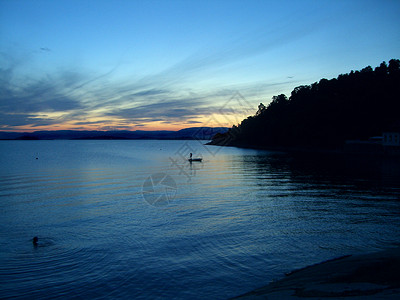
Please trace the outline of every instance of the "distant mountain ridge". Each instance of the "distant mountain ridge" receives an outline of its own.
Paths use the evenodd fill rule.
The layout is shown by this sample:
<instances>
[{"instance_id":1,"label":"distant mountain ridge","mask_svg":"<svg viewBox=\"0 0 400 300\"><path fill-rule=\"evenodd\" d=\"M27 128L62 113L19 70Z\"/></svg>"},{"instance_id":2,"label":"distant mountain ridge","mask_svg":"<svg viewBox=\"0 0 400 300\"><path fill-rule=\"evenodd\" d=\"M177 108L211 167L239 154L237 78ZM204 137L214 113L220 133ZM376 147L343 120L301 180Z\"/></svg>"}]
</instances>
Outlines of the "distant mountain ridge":
<instances>
[{"instance_id":1,"label":"distant mountain ridge","mask_svg":"<svg viewBox=\"0 0 400 300\"><path fill-rule=\"evenodd\" d=\"M76 139L102 139L106 140L115 139L166 139L164 140L173 139L187 139L210 140L215 134L227 132L228 128L222 127L193 127L175 131L146 131L142 130L130 131L84 131L66 130L46 131L24 132L0 132L0 140L46 140L63 139L67 140Z\"/></svg>"}]
</instances>

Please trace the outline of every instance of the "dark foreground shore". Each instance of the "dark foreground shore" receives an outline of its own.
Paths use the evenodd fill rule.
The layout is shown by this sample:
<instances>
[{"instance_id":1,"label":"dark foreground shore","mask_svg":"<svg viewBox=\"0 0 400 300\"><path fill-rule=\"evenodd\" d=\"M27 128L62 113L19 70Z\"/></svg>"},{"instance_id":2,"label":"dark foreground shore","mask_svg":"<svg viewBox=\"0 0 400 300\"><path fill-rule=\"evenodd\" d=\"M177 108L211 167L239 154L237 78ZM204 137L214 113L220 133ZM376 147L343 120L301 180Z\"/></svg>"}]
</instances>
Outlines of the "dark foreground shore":
<instances>
[{"instance_id":1,"label":"dark foreground shore","mask_svg":"<svg viewBox=\"0 0 400 300\"><path fill-rule=\"evenodd\" d=\"M306 298L323 299L346 299L350 298L359 299L400 299L400 248L395 248L376 253L360 255L350 255L327 261L298 270L292 272L288 274L282 279L271 283L266 286L240 296L234 299L302 299Z\"/></svg>"}]
</instances>

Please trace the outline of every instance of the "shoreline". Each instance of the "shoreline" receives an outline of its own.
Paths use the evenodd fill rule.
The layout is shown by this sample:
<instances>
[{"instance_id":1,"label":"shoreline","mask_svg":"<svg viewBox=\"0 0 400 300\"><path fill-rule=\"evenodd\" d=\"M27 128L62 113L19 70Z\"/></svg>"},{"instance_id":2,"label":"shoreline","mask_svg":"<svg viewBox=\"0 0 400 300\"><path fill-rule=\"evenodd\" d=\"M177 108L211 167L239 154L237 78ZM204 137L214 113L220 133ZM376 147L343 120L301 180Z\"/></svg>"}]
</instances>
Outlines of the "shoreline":
<instances>
[{"instance_id":1,"label":"shoreline","mask_svg":"<svg viewBox=\"0 0 400 300\"><path fill-rule=\"evenodd\" d=\"M383 147L378 151L371 151L367 148L365 149L361 148L355 149L343 146L334 148L314 147L308 146L267 146L255 145L243 143L224 143L220 141L214 141L212 140L205 144L209 146L232 147L247 149L262 150L268 151L289 153L300 154L312 154L335 155L346 155L353 156L351 155L359 156L359 155L367 157L375 158L400 157L400 147Z\"/></svg>"},{"instance_id":2,"label":"shoreline","mask_svg":"<svg viewBox=\"0 0 400 300\"><path fill-rule=\"evenodd\" d=\"M232 299L298 299L311 298L326 299L341 298L374 299L400 299L400 246L374 253L354 255L348 255L329 260L292 271L277 281L273 281L267 285L236 297Z\"/></svg>"}]
</instances>

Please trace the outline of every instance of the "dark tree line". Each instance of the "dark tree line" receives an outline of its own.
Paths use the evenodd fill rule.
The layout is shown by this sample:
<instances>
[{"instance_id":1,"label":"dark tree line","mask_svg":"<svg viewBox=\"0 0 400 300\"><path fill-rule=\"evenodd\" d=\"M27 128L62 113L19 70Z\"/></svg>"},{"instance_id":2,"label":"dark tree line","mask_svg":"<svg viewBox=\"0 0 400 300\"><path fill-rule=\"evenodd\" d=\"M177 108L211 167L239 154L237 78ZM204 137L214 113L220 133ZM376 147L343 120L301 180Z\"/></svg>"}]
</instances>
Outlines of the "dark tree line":
<instances>
[{"instance_id":1,"label":"dark tree line","mask_svg":"<svg viewBox=\"0 0 400 300\"><path fill-rule=\"evenodd\" d=\"M369 137L381 135L383 131L393 130L393 126L400 126L400 59L391 59L388 66L384 61L374 69L369 66L361 70L340 75L336 78L329 80L323 79L310 85L298 86L291 93L289 98L282 94L273 97L272 102L266 107L261 103L256 114L242 121L240 125L232 127L227 133L216 135L212 141L216 144L224 144L250 146L281 146L285 147L302 146L333 148L342 146L346 140L355 139L368 139Z\"/></svg>"}]
</instances>

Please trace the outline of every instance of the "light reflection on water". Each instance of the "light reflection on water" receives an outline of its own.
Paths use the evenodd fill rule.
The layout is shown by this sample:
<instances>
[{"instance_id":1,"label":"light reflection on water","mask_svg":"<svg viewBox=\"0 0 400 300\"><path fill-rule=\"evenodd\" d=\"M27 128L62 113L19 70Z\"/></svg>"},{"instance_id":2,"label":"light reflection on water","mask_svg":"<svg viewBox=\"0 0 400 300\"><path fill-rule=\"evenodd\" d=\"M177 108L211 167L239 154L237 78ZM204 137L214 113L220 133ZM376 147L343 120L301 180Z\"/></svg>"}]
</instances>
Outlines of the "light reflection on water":
<instances>
[{"instance_id":1,"label":"light reflection on water","mask_svg":"<svg viewBox=\"0 0 400 300\"><path fill-rule=\"evenodd\" d=\"M59 297L128 298L225 298L234 296L263 285L293 269L345 254L373 251L397 245L400 240L400 163L391 159L373 160L366 158L321 156L311 157L233 148L223 148L209 152L197 141L190 142L191 147L204 156L203 163L190 165L182 160L177 166L170 162L185 141L0 141L0 176L0 298L17 297L55 298ZM175 180L177 187L176 197L167 205L156 207L149 205L142 197L142 185L150 175L162 172L168 174ZM34 235L39 236L39 247L33 247L31 240Z\"/></svg>"}]
</instances>

